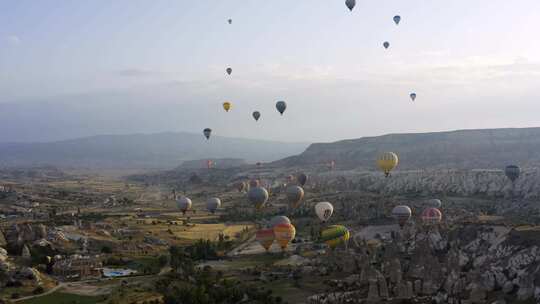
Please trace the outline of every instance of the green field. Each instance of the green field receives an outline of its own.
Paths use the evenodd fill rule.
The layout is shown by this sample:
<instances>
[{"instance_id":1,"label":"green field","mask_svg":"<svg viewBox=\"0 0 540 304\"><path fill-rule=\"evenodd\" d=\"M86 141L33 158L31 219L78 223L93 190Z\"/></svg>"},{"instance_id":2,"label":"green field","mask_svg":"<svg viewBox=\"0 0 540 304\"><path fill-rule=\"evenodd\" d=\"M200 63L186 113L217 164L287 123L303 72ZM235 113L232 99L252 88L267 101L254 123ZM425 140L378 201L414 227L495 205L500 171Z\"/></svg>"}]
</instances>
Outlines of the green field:
<instances>
[{"instance_id":1,"label":"green field","mask_svg":"<svg viewBox=\"0 0 540 304\"><path fill-rule=\"evenodd\" d=\"M22 302L25 304L94 304L102 302L104 300L103 296L84 296L59 292L54 293Z\"/></svg>"}]
</instances>

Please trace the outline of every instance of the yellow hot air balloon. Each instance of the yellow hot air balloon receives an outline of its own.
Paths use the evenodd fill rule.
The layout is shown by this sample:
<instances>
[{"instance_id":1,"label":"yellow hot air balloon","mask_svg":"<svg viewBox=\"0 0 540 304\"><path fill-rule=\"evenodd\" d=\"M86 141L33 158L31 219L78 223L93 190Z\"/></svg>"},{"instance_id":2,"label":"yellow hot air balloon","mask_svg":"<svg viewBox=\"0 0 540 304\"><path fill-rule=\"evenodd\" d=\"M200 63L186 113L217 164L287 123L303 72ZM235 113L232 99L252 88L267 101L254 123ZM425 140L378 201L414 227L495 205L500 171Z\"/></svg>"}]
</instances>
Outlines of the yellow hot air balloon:
<instances>
[{"instance_id":1,"label":"yellow hot air balloon","mask_svg":"<svg viewBox=\"0 0 540 304\"><path fill-rule=\"evenodd\" d=\"M223 105L224 110L227 112L230 110L231 106L232 106L230 102L224 102Z\"/></svg>"},{"instance_id":2,"label":"yellow hot air balloon","mask_svg":"<svg viewBox=\"0 0 540 304\"><path fill-rule=\"evenodd\" d=\"M398 155L392 152L385 152L381 154L380 154L377 159L377 165L384 173L387 178L392 170L397 166L398 162Z\"/></svg>"},{"instance_id":3,"label":"yellow hot air balloon","mask_svg":"<svg viewBox=\"0 0 540 304\"><path fill-rule=\"evenodd\" d=\"M289 242L293 240L295 236L296 232L295 228L292 224L288 223L280 223L282 224L275 225L273 228L275 239L280 246L283 251L288 246Z\"/></svg>"},{"instance_id":4,"label":"yellow hot air balloon","mask_svg":"<svg viewBox=\"0 0 540 304\"><path fill-rule=\"evenodd\" d=\"M332 250L338 245L342 243L346 243L350 237L350 233L348 229L344 226L340 225L332 225L322 231L321 236L321 240L325 242Z\"/></svg>"}]
</instances>

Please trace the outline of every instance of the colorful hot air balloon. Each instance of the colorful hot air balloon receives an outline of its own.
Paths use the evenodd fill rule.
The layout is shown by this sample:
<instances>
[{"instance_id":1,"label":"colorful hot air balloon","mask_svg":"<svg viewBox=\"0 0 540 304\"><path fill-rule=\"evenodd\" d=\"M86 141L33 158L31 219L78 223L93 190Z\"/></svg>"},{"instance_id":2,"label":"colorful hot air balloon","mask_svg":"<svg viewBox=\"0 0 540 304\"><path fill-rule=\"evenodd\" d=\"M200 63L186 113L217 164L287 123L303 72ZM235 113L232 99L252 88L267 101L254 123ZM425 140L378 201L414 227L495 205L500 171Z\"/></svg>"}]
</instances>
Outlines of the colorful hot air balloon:
<instances>
[{"instance_id":1,"label":"colorful hot air balloon","mask_svg":"<svg viewBox=\"0 0 540 304\"><path fill-rule=\"evenodd\" d=\"M422 213L421 218L423 223L428 226L435 225L439 224L441 222L442 218L442 214L440 210L436 208L430 207L432 208L426 208Z\"/></svg>"},{"instance_id":2,"label":"colorful hot air balloon","mask_svg":"<svg viewBox=\"0 0 540 304\"><path fill-rule=\"evenodd\" d=\"M400 205L395 207L394 207L392 211L392 216L397 219L398 223L400 227L403 227L405 224L410 218L412 214L410 207L404 205Z\"/></svg>"},{"instance_id":3,"label":"colorful hot air balloon","mask_svg":"<svg viewBox=\"0 0 540 304\"><path fill-rule=\"evenodd\" d=\"M214 214L217 209L221 206L221 201L219 198L215 197L208 199L206 204L207 210L213 214Z\"/></svg>"},{"instance_id":4,"label":"colorful hot air balloon","mask_svg":"<svg viewBox=\"0 0 540 304\"><path fill-rule=\"evenodd\" d=\"M400 22L401 18L399 15L397 15L393 17L393 20L397 26Z\"/></svg>"},{"instance_id":5,"label":"colorful hot air balloon","mask_svg":"<svg viewBox=\"0 0 540 304\"><path fill-rule=\"evenodd\" d=\"M389 176L391 171L397 166L398 162L398 157L395 153L391 152L385 152L381 154L380 154L377 159L377 164L379 168L383 171L386 177L388 177Z\"/></svg>"},{"instance_id":6,"label":"colorful hot air balloon","mask_svg":"<svg viewBox=\"0 0 540 304\"><path fill-rule=\"evenodd\" d=\"M325 222L331 217L333 213L333 209L334 209L332 204L328 202L320 202L315 205L315 210L316 214L321 221Z\"/></svg>"},{"instance_id":7,"label":"colorful hot air balloon","mask_svg":"<svg viewBox=\"0 0 540 304\"><path fill-rule=\"evenodd\" d=\"M350 233L348 229L344 226L340 225L332 225L323 230L321 234L321 240L327 244L332 250L338 245L342 243L346 243L350 237Z\"/></svg>"},{"instance_id":8,"label":"colorful hot air balloon","mask_svg":"<svg viewBox=\"0 0 540 304\"><path fill-rule=\"evenodd\" d=\"M441 200L437 199L430 199L429 201L428 199L428 203L427 201L429 207L437 208L438 209L442 207L442 203Z\"/></svg>"},{"instance_id":9,"label":"colorful hot air balloon","mask_svg":"<svg viewBox=\"0 0 540 304\"><path fill-rule=\"evenodd\" d=\"M513 183L519 178L521 171L520 167L519 167L515 165L507 165L505 169L505 174L509 180Z\"/></svg>"},{"instance_id":10,"label":"colorful hot air balloon","mask_svg":"<svg viewBox=\"0 0 540 304\"><path fill-rule=\"evenodd\" d=\"M252 187L248 192L247 197L248 195L248 200L253 204L256 209L259 209L263 207L267 201L269 197L268 191L264 188L262 187Z\"/></svg>"},{"instance_id":11,"label":"colorful hot air balloon","mask_svg":"<svg viewBox=\"0 0 540 304\"><path fill-rule=\"evenodd\" d=\"M270 225L271 227L275 227L276 225L283 224L291 224L291 222L289 218L285 216L274 216L270 221Z\"/></svg>"},{"instance_id":12,"label":"colorful hot air balloon","mask_svg":"<svg viewBox=\"0 0 540 304\"><path fill-rule=\"evenodd\" d=\"M253 118L257 121L258 121L261 115L259 111L254 111L252 114Z\"/></svg>"},{"instance_id":13,"label":"colorful hot air balloon","mask_svg":"<svg viewBox=\"0 0 540 304\"><path fill-rule=\"evenodd\" d=\"M273 228L269 228L265 229L261 229L256 232L256 239L265 249L267 251L269 250L275 239L274 231Z\"/></svg>"},{"instance_id":14,"label":"colorful hot air balloon","mask_svg":"<svg viewBox=\"0 0 540 304\"><path fill-rule=\"evenodd\" d=\"M415 100L417 96L417 94L415 93L411 93L410 96L411 100L414 101L415 101Z\"/></svg>"},{"instance_id":15,"label":"colorful hot air balloon","mask_svg":"<svg viewBox=\"0 0 540 304\"><path fill-rule=\"evenodd\" d=\"M283 115L283 114L287 107L287 104L283 101L278 101L276 104L276 108L281 115Z\"/></svg>"},{"instance_id":16,"label":"colorful hot air balloon","mask_svg":"<svg viewBox=\"0 0 540 304\"><path fill-rule=\"evenodd\" d=\"M232 71L232 68L228 67L226 70L227 74L230 75L231 75Z\"/></svg>"},{"instance_id":17,"label":"colorful hot air balloon","mask_svg":"<svg viewBox=\"0 0 540 304\"><path fill-rule=\"evenodd\" d=\"M384 48L387 49L389 48L390 44L389 42L385 41L383 44Z\"/></svg>"},{"instance_id":18,"label":"colorful hot air balloon","mask_svg":"<svg viewBox=\"0 0 540 304\"><path fill-rule=\"evenodd\" d=\"M354 0L346 0L345 3L347 7L350 11L352 11L356 4L356 1Z\"/></svg>"},{"instance_id":19,"label":"colorful hot air balloon","mask_svg":"<svg viewBox=\"0 0 540 304\"><path fill-rule=\"evenodd\" d=\"M292 185L287 187L286 192L286 196L290 206L293 209L297 208L301 203L302 200L304 196L304 191L300 186Z\"/></svg>"},{"instance_id":20,"label":"colorful hot air balloon","mask_svg":"<svg viewBox=\"0 0 540 304\"><path fill-rule=\"evenodd\" d=\"M227 112L229 111L231 107L231 103L229 102L224 102L223 105L223 109Z\"/></svg>"},{"instance_id":21,"label":"colorful hot air balloon","mask_svg":"<svg viewBox=\"0 0 540 304\"><path fill-rule=\"evenodd\" d=\"M306 183L308 179L308 176L306 174L302 173L298 175L297 179L300 185L303 187Z\"/></svg>"},{"instance_id":22,"label":"colorful hot air balloon","mask_svg":"<svg viewBox=\"0 0 540 304\"><path fill-rule=\"evenodd\" d=\"M178 209L184 214L189 210L190 210L192 206L192 201L187 197L183 196L179 198L176 201Z\"/></svg>"},{"instance_id":23,"label":"colorful hot air balloon","mask_svg":"<svg viewBox=\"0 0 540 304\"><path fill-rule=\"evenodd\" d=\"M210 128L205 128L203 131L203 133L207 140L210 138L212 131Z\"/></svg>"},{"instance_id":24,"label":"colorful hot air balloon","mask_svg":"<svg viewBox=\"0 0 540 304\"><path fill-rule=\"evenodd\" d=\"M294 239L296 232L295 227L291 224L282 223L275 226L273 228L275 239L280 246L283 251L285 250L289 243L291 241Z\"/></svg>"}]
</instances>

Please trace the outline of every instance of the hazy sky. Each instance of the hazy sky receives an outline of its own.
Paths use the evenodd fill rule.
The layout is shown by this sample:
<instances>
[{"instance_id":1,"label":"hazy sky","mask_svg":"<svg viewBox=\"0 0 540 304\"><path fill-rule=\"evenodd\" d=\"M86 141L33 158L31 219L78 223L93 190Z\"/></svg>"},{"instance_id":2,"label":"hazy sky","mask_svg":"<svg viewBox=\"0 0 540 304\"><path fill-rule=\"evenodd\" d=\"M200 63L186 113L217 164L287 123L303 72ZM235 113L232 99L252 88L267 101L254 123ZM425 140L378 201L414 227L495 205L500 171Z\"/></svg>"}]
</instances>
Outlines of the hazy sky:
<instances>
[{"instance_id":1,"label":"hazy sky","mask_svg":"<svg viewBox=\"0 0 540 304\"><path fill-rule=\"evenodd\" d=\"M124 1L0 0L0 131L0 141L50 140L98 134L171 131L201 132L204 127L213 128L216 135L301 141L328 141L389 133L418 132L474 128L540 126L540 41L539 37L540 0L463 0L441 1L411 0L358 0L354 12L349 12L342 0L180 0ZM274 109L276 100L285 100L290 106L281 118ZM233 102L233 110L227 114L220 108L224 100ZM253 110L261 110L261 120L256 124L250 115ZM391 19L396 13L403 17L397 27ZM408 96L412 90L419 96L413 104ZM233 76L226 76L225 68L233 67ZM389 51L382 47L383 41L390 41Z\"/></svg>"}]
</instances>

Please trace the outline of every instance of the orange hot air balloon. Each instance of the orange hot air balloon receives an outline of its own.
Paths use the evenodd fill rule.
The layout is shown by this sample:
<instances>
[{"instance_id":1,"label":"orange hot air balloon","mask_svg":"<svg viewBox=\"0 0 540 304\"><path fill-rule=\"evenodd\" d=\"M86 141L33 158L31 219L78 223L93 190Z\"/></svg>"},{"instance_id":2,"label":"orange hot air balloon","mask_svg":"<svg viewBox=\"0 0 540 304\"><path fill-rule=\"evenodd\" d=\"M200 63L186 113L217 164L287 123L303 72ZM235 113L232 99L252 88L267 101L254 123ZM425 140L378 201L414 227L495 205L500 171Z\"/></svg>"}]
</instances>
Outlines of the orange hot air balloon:
<instances>
[{"instance_id":1,"label":"orange hot air balloon","mask_svg":"<svg viewBox=\"0 0 540 304\"><path fill-rule=\"evenodd\" d=\"M294 239L296 232L295 228L292 224L282 223L281 224L275 225L273 228L275 239L280 246L283 251L287 248L288 244Z\"/></svg>"},{"instance_id":2,"label":"orange hot air balloon","mask_svg":"<svg viewBox=\"0 0 540 304\"><path fill-rule=\"evenodd\" d=\"M266 229L261 229L256 232L256 239L265 249L267 251L269 250L275 239L275 237L274 232L272 228L268 228Z\"/></svg>"}]
</instances>

